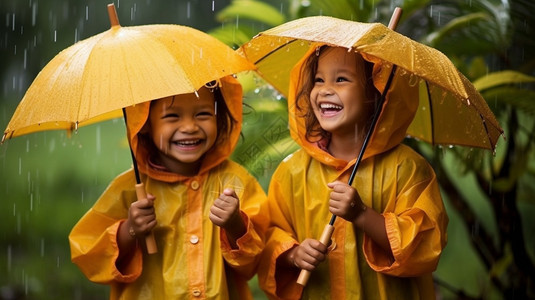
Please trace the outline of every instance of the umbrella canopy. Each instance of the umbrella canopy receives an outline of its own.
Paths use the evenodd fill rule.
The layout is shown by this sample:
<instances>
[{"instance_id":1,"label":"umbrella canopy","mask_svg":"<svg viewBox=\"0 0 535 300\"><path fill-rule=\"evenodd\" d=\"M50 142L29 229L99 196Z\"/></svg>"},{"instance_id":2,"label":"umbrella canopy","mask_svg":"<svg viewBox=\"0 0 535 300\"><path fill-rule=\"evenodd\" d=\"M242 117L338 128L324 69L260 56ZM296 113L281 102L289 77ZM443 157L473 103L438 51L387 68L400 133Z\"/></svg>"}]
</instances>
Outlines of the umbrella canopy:
<instances>
[{"instance_id":1,"label":"umbrella canopy","mask_svg":"<svg viewBox=\"0 0 535 300\"><path fill-rule=\"evenodd\" d=\"M314 16L295 20L262 32L241 47L238 51L256 65L258 73L284 95L288 96L290 74L289 70L312 48L318 48L323 45L337 46L360 52L368 60L388 70L397 65L397 72L413 85L420 85L419 107L413 121L407 131L408 135L428 142L434 145L460 145L494 150L497 141L503 131L484 99L466 77L460 73L448 58L438 50L419 43L394 31L379 23L363 23L322 16Z\"/></svg>"},{"instance_id":2,"label":"umbrella canopy","mask_svg":"<svg viewBox=\"0 0 535 300\"><path fill-rule=\"evenodd\" d=\"M57 129L74 130L81 126L108 119L122 116L121 109L142 102L178 94L195 92L205 84L215 79L247 70L255 67L229 47L215 38L198 30L189 27L177 25L152 25L121 27L118 22L114 6L109 9L112 26L109 30L79 42L65 49L52 59L40 72L28 89L13 115L5 130L3 139L39 131Z\"/></svg>"}]
</instances>

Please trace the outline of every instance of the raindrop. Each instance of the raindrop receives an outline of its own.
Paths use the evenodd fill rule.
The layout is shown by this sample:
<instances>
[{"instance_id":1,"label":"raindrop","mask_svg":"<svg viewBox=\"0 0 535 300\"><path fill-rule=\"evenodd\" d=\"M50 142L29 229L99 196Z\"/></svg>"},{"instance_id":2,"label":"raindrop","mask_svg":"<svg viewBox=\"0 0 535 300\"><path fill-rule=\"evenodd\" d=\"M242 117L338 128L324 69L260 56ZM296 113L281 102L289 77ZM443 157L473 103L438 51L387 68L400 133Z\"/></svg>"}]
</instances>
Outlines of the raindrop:
<instances>
[{"instance_id":1,"label":"raindrop","mask_svg":"<svg viewBox=\"0 0 535 300\"><path fill-rule=\"evenodd\" d=\"M35 1L32 5L32 26L35 26L36 24L37 8L37 4Z\"/></svg>"},{"instance_id":2,"label":"raindrop","mask_svg":"<svg viewBox=\"0 0 535 300\"><path fill-rule=\"evenodd\" d=\"M259 94L260 90L260 88L256 88L254 91L255 94Z\"/></svg>"},{"instance_id":3,"label":"raindrop","mask_svg":"<svg viewBox=\"0 0 535 300\"><path fill-rule=\"evenodd\" d=\"M237 29L239 26L239 15L237 15L236 18L236 24L235 25Z\"/></svg>"},{"instance_id":4,"label":"raindrop","mask_svg":"<svg viewBox=\"0 0 535 300\"><path fill-rule=\"evenodd\" d=\"M30 196L30 212L34 211L33 210L33 193L31 193Z\"/></svg>"},{"instance_id":5,"label":"raindrop","mask_svg":"<svg viewBox=\"0 0 535 300\"><path fill-rule=\"evenodd\" d=\"M88 15L89 13L88 6L86 6L85 11L85 20L88 21Z\"/></svg>"},{"instance_id":6,"label":"raindrop","mask_svg":"<svg viewBox=\"0 0 535 300\"><path fill-rule=\"evenodd\" d=\"M187 19L190 19L190 5L191 7L189 0L187 3Z\"/></svg>"},{"instance_id":7,"label":"raindrop","mask_svg":"<svg viewBox=\"0 0 535 300\"><path fill-rule=\"evenodd\" d=\"M468 107L469 106L471 105L470 99L466 99Z\"/></svg>"},{"instance_id":8,"label":"raindrop","mask_svg":"<svg viewBox=\"0 0 535 300\"><path fill-rule=\"evenodd\" d=\"M74 43L77 43L78 39L78 33L77 28L75 28L74 39Z\"/></svg>"},{"instance_id":9,"label":"raindrop","mask_svg":"<svg viewBox=\"0 0 535 300\"><path fill-rule=\"evenodd\" d=\"M26 70L27 64L27 50L25 47L24 52L24 59L23 66L24 70Z\"/></svg>"},{"instance_id":10,"label":"raindrop","mask_svg":"<svg viewBox=\"0 0 535 300\"><path fill-rule=\"evenodd\" d=\"M433 16L433 5L430 5L429 10L429 17L432 18Z\"/></svg>"},{"instance_id":11,"label":"raindrop","mask_svg":"<svg viewBox=\"0 0 535 300\"><path fill-rule=\"evenodd\" d=\"M15 13L13 13L12 16L13 16L12 23L12 31L15 31Z\"/></svg>"},{"instance_id":12,"label":"raindrop","mask_svg":"<svg viewBox=\"0 0 535 300\"><path fill-rule=\"evenodd\" d=\"M21 175L22 164L21 157L19 157L19 161L18 168L19 166L18 171L19 175Z\"/></svg>"},{"instance_id":13,"label":"raindrop","mask_svg":"<svg viewBox=\"0 0 535 300\"><path fill-rule=\"evenodd\" d=\"M44 238L41 238L41 246L40 251L41 257L45 257L44 256L45 245Z\"/></svg>"},{"instance_id":14,"label":"raindrop","mask_svg":"<svg viewBox=\"0 0 535 300\"><path fill-rule=\"evenodd\" d=\"M198 100L200 97L198 93L196 89L194 92Z\"/></svg>"},{"instance_id":15,"label":"raindrop","mask_svg":"<svg viewBox=\"0 0 535 300\"><path fill-rule=\"evenodd\" d=\"M53 41L56 42L57 38L57 30L54 30L54 37Z\"/></svg>"},{"instance_id":16,"label":"raindrop","mask_svg":"<svg viewBox=\"0 0 535 300\"><path fill-rule=\"evenodd\" d=\"M132 21L135 20L136 9L136 5L134 2L134 6L130 9L131 13L131 18L130 18Z\"/></svg>"},{"instance_id":17,"label":"raindrop","mask_svg":"<svg viewBox=\"0 0 535 300\"><path fill-rule=\"evenodd\" d=\"M96 129L96 152L99 156L101 153L101 128L99 125Z\"/></svg>"},{"instance_id":18,"label":"raindrop","mask_svg":"<svg viewBox=\"0 0 535 300\"><path fill-rule=\"evenodd\" d=\"M211 8L213 13L215 10L215 0L213 0L212 3L212 7Z\"/></svg>"}]
</instances>

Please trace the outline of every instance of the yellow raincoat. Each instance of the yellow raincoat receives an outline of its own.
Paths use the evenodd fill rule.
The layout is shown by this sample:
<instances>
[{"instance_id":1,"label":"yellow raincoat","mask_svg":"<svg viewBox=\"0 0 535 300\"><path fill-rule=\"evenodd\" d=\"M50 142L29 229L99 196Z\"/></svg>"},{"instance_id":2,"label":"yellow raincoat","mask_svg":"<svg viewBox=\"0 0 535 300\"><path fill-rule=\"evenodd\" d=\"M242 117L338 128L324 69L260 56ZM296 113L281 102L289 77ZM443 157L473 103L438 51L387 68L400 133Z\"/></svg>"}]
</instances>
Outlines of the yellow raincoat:
<instances>
[{"instance_id":1,"label":"yellow raincoat","mask_svg":"<svg viewBox=\"0 0 535 300\"><path fill-rule=\"evenodd\" d=\"M387 95L386 102L352 185L357 189L365 205L381 213L385 218L387 234L394 258L393 262L385 252L360 230L342 218L336 218L329 255L311 274L309 281L304 289L295 282L300 273L276 268L277 257L308 237L318 239L331 216L328 204L330 190L326 184L338 180L347 182L356 159L350 162L335 158L314 143L306 142L304 120L295 109L295 98L303 59L292 71L288 104L290 129L293 138L302 146L279 165L271 180L268 195L271 224L266 236L266 245L259 269L259 283L272 299L367 299L435 299L432 274L436 267L442 250L445 246L447 237L446 232L448 220L434 172L426 160L401 142L418 106L415 99L419 88L410 85L399 76L395 77ZM376 65L374 71L374 84L382 92L388 75Z\"/></svg>"},{"instance_id":2,"label":"yellow raincoat","mask_svg":"<svg viewBox=\"0 0 535 300\"><path fill-rule=\"evenodd\" d=\"M237 121L227 143L213 148L205 156L198 176L188 177L148 167L148 151L138 140L137 134L147 119L150 105L148 101L127 110L129 136L147 192L154 195L157 225L153 231L158 249L158 253L149 255L142 247L138 246L132 259L122 273L115 267L118 255L117 234L120 223L127 218L130 204L136 200L134 171L130 170L118 176L109 186L95 204L74 227L69 237L72 259L91 281L111 285L110 299L252 299L247 282L254 274L264 242L254 228L265 222L266 218L260 211L260 205L265 202L265 193L255 179L244 168L228 159L239 137L242 119L242 86L231 76L221 79L221 90L231 114ZM232 250L223 231L209 220L209 209L213 202L227 186L233 188L239 197L241 213L248 230L237 242L238 249Z\"/></svg>"}]
</instances>

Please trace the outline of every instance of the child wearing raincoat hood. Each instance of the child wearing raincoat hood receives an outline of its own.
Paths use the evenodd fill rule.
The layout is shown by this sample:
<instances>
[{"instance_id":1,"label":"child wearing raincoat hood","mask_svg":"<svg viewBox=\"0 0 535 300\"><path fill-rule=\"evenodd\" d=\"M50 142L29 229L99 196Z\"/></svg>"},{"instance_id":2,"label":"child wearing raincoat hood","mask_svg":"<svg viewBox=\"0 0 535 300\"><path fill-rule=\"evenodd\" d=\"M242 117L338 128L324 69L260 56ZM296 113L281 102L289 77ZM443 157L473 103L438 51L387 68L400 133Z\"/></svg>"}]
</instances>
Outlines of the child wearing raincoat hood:
<instances>
[{"instance_id":1,"label":"child wearing raincoat hood","mask_svg":"<svg viewBox=\"0 0 535 300\"><path fill-rule=\"evenodd\" d=\"M272 177L268 193L268 201L271 223L266 235L266 245L259 269L259 283L263 290L273 299L435 299L434 286L431 273L436 269L441 252L447 242L446 230L448 219L441 197L435 173L426 160L401 142L418 106L417 99L418 88L395 76L386 96L385 103L351 186L347 182L362 146L390 70L371 63L363 58L363 54L343 48L323 46L312 50L292 69L288 102L291 135L301 147L280 164ZM324 245L318 241L332 214L337 216L329 245ZM295 283L302 268L312 272L305 287Z\"/></svg>"},{"instance_id":2,"label":"child wearing raincoat hood","mask_svg":"<svg viewBox=\"0 0 535 300\"><path fill-rule=\"evenodd\" d=\"M247 282L254 274L263 245L262 239L255 228L266 220L259 210L266 197L260 185L244 168L228 159L240 136L242 115L242 87L232 76L226 76L205 86L196 93L177 95L139 104L126 109L128 135L147 194L147 199L136 199L134 170L129 170L115 178L95 204L74 227L69 237L72 259L91 281L111 285L111 299L252 299ZM154 255L145 251L145 235L153 231L158 250Z\"/></svg>"}]
</instances>

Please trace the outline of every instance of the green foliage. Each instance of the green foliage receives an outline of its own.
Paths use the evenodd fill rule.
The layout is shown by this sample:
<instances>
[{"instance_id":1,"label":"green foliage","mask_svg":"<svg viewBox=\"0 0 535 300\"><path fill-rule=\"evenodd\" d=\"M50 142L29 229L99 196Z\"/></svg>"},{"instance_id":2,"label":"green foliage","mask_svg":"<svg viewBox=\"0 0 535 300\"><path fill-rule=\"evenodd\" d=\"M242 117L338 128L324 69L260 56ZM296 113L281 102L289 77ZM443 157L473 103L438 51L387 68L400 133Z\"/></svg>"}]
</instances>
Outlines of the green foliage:
<instances>
[{"instance_id":1,"label":"green foliage","mask_svg":"<svg viewBox=\"0 0 535 300\"><path fill-rule=\"evenodd\" d=\"M231 4L223 9L217 15L217 20L222 23L239 19L247 19L257 21L272 26L276 26L285 22L285 17L273 7L263 2L252 0L233 0Z\"/></svg>"}]
</instances>

